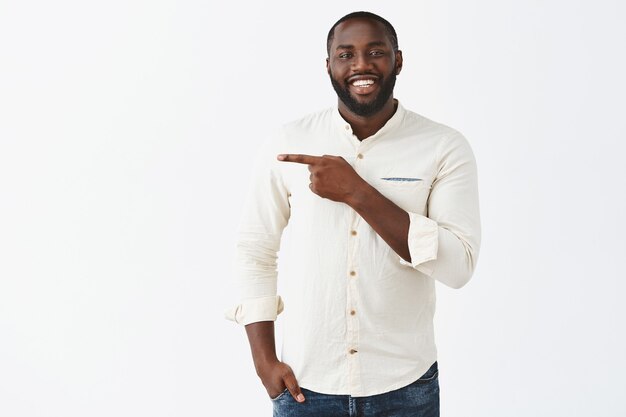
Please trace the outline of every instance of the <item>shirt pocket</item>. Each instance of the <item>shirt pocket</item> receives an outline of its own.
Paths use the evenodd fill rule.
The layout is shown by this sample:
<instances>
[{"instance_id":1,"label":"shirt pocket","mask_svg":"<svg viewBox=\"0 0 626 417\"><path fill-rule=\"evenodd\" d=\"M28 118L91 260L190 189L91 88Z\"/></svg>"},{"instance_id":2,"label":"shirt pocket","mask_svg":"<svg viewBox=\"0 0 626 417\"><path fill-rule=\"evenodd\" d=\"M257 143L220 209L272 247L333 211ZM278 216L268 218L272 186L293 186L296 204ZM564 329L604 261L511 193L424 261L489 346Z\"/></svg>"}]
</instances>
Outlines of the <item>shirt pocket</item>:
<instances>
[{"instance_id":1,"label":"shirt pocket","mask_svg":"<svg viewBox=\"0 0 626 417\"><path fill-rule=\"evenodd\" d=\"M427 202L430 194L431 184L429 180L410 178L400 178L396 177L386 179L382 178L378 179L372 184L378 191L405 211L425 215L427 214Z\"/></svg>"}]
</instances>

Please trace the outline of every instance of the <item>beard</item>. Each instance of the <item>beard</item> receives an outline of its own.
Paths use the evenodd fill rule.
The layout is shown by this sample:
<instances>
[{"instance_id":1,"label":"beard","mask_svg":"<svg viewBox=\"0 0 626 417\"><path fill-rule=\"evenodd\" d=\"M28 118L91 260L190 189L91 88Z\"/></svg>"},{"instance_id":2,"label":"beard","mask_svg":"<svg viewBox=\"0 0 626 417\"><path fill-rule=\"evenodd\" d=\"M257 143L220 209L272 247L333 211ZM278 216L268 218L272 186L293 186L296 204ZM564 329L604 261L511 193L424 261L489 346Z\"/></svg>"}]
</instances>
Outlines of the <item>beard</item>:
<instances>
[{"instance_id":1,"label":"beard","mask_svg":"<svg viewBox=\"0 0 626 417\"><path fill-rule=\"evenodd\" d=\"M362 103L356 100L354 96L350 94L349 87L345 83L341 83L334 78L331 71L330 76L331 83L335 91L339 98L350 111L355 114L362 117L369 117L381 110L392 95L396 80L396 74L394 73L390 74L389 77L379 79L381 87L378 93L374 99L368 102Z\"/></svg>"}]
</instances>

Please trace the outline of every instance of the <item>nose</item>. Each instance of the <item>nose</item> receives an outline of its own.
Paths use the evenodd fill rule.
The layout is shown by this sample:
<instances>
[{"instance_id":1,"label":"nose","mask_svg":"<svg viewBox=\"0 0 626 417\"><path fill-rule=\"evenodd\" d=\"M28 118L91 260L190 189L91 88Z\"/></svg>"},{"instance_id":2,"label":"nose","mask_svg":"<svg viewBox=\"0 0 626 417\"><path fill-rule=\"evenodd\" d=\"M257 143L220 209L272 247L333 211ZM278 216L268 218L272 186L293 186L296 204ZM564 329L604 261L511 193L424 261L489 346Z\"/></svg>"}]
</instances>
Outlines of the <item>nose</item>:
<instances>
[{"instance_id":1,"label":"nose","mask_svg":"<svg viewBox=\"0 0 626 417\"><path fill-rule=\"evenodd\" d=\"M364 71L371 68L370 56L366 53L358 53L354 58L352 61L352 68L353 72L359 72Z\"/></svg>"}]
</instances>

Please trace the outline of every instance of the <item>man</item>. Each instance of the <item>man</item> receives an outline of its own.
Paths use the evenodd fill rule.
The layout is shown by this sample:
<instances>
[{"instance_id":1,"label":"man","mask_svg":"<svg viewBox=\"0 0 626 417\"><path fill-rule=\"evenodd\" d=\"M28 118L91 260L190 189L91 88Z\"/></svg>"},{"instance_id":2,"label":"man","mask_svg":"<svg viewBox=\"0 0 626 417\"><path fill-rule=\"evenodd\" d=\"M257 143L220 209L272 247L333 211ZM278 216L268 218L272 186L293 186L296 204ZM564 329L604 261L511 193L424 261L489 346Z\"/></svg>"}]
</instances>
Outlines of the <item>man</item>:
<instances>
[{"instance_id":1,"label":"man","mask_svg":"<svg viewBox=\"0 0 626 417\"><path fill-rule=\"evenodd\" d=\"M472 275L478 256L480 236L476 167L470 146L459 132L406 110L392 95L403 60L394 28L385 19L367 12L355 12L341 18L329 31L327 70L338 97L338 107L320 112L286 125L261 153L239 233L237 266L243 294L241 304L229 313L229 318L245 325L257 373L274 404L274 416L439 416L439 385L433 329L436 280L456 289L464 285ZM283 311L283 299L277 295L277 256L284 228L289 226L289 245L281 249L281 281L284 298L282 359L276 357L274 325L277 315Z\"/></svg>"}]
</instances>

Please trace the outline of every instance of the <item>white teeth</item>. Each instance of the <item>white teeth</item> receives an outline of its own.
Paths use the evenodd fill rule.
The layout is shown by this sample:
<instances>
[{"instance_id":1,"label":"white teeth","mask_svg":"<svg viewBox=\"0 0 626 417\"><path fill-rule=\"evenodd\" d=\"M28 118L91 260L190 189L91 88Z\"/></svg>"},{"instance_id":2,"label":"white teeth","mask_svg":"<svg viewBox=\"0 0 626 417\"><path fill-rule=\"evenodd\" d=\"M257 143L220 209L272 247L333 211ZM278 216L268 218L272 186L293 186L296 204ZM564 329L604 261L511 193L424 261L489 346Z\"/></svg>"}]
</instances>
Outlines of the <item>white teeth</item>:
<instances>
[{"instance_id":1,"label":"white teeth","mask_svg":"<svg viewBox=\"0 0 626 417\"><path fill-rule=\"evenodd\" d=\"M365 79L367 80L357 80L352 83L355 87L366 87L371 85L374 84L374 81L370 79Z\"/></svg>"}]
</instances>

